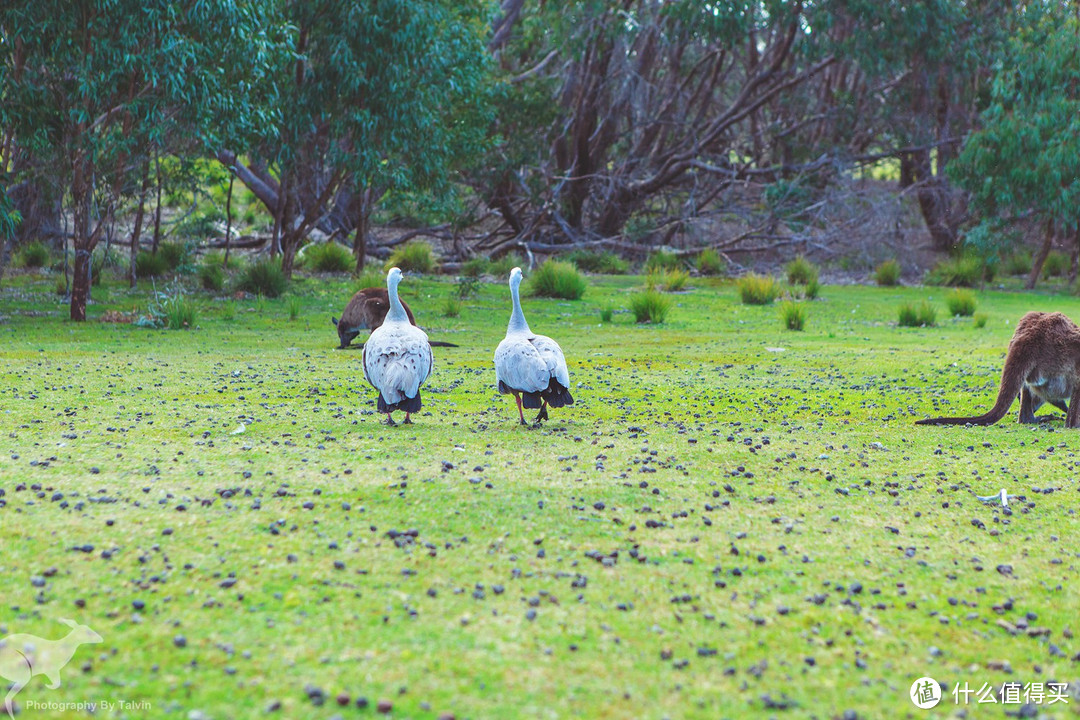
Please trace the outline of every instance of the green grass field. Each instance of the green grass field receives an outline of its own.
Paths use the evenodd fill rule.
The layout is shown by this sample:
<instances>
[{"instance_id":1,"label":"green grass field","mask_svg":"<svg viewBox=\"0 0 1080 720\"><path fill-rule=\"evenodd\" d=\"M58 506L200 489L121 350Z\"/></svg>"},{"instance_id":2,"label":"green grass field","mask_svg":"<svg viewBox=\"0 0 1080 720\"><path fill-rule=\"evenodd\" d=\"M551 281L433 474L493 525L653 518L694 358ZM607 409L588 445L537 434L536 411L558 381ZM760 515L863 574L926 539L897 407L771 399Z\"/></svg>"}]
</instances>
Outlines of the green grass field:
<instances>
[{"instance_id":1,"label":"green grass field","mask_svg":"<svg viewBox=\"0 0 1080 720\"><path fill-rule=\"evenodd\" d=\"M0 296L0 568L4 577L0 631L60 638L66 617L92 627L104 642L79 648L54 691L38 676L17 696L24 718L87 717L81 710L33 709L27 703L126 702L144 705L97 713L107 718L375 718L383 701L394 718L940 718L960 710L949 694L935 710L917 710L907 697L912 681L926 675L952 686L1061 681L1080 691L1077 567L1079 434L1064 430L1062 417L1032 428L1008 418L992 428L914 427L920 417L981 412L993 403L1005 348L1017 319L1027 310L1059 310L1080 319L1080 301L1069 296L978 292L986 326L946 318L943 288L824 287L801 332L785 331L776 306L741 306L733 283L693 278L661 326L637 326L626 308L642 277L593 278L582 301L524 300L530 327L561 342L570 366L575 405L553 411L542 430L519 427L512 397L496 393L492 353L505 332L510 306L506 284L487 285L451 319L440 317L452 280L405 278L404 296L431 337L461 345L438 349L415 426L382 426L357 351L339 351L329 317L339 315L353 288L345 280L300 279L291 287L302 311L290 322L287 300L217 299L197 291L197 328L173 332L96 321L107 310L145 309L148 291L109 286L86 324L70 323L46 276L6 278ZM938 328L897 328L897 308L928 299L938 308ZM971 697L968 717L1004 717L1020 705L977 705ZM1039 707L1042 717L1072 717L1080 698ZM1009 509L976 500L1004 489L1012 496Z\"/></svg>"}]
</instances>

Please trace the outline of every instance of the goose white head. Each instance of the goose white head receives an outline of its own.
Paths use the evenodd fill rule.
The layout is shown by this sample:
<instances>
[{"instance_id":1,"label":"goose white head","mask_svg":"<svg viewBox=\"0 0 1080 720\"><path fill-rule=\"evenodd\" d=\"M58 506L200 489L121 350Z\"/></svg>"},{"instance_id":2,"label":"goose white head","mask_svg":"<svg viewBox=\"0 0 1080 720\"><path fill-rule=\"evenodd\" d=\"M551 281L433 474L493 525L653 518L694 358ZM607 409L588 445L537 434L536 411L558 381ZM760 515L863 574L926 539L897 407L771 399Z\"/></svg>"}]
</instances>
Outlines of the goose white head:
<instances>
[{"instance_id":1,"label":"goose white head","mask_svg":"<svg viewBox=\"0 0 1080 720\"><path fill-rule=\"evenodd\" d=\"M518 333L531 334L531 331L524 317L520 303L519 292L519 287L522 281L522 271L518 266L511 270L509 278L509 285L511 292L513 308L508 327L508 334Z\"/></svg>"},{"instance_id":2,"label":"goose white head","mask_svg":"<svg viewBox=\"0 0 1080 720\"><path fill-rule=\"evenodd\" d=\"M402 278L402 271L397 267L391 267L387 274L387 288L389 299L390 307L386 317L386 321L399 322L408 322L408 316L398 296L398 286Z\"/></svg>"}]
</instances>

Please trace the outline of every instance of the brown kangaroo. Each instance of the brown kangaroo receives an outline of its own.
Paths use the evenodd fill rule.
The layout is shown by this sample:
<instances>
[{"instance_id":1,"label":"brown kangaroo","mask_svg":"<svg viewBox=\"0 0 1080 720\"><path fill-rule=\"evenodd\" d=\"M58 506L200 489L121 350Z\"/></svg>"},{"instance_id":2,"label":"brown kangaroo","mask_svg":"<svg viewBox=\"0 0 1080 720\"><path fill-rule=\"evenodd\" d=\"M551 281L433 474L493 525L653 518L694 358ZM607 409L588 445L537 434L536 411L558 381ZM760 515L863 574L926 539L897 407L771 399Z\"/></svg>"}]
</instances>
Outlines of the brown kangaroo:
<instances>
[{"instance_id":1,"label":"brown kangaroo","mask_svg":"<svg viewBox=\"0 0 1080 720\"><path fill-rule=\"evenodd\" d=\"M360 290L353 295L343 312L340 320L332 317L332 321L338 333L340 342L339 349L347 349L363 328L373 331L382 325L389 310L388 293L386 287L371 287ZM411 325L417 325L413 314L407 303L400 299ZM438 341L429 341L430 346L443 347L458 347L454 344Z\"/></svg>"},{"instance_id":2,"label":"brown kangaroo","mask_svg":"<svg viewBox=\"0 0 1080 720\"><path fill-rule=\"evenodd\" d=\"M1020 401L1019 423L1038 423L1034 413L1045 401L1066 412L1066 428L1080 428L1080 328L1062 313L1028 312L1018 323L1007 352L997 400L992 409L983 415L968 417L947 417L919 420L916 425L939 425L962 424L989 425L998 422L1006 413L1019 393Z\"/></svg>"}]
</instances>

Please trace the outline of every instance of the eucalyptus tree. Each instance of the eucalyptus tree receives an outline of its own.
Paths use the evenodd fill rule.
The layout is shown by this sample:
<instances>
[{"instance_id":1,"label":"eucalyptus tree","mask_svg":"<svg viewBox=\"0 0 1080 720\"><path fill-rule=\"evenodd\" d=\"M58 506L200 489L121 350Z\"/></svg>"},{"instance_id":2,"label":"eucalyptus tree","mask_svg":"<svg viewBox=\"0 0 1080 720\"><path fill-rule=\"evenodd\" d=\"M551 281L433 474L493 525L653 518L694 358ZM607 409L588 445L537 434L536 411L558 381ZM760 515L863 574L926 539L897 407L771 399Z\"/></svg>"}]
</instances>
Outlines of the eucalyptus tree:
<instances>
[{"instance_id":1,"label":"eucalyptus tree","mask_svg":"<svg viewBox=\"0 0 1080 720\"><path fill-rule=\"evenodd\" d=\"M475 154L485 138L484 87L487 70L487 5L479 0L377 0L365 4L342 0L280 1L278 11L290 56L287 62L275 64L270 79L283 111L268 132L249 148L230 148L218 154L276 218L284 272L290 276L297 249L314 228L340 232L358 226L357 263L363 265L365 219L382 194L391 189L444 189L456 160Z\"/></svg>"},{"instance_id":2,"label":"eucalyptus tree","mask_svg":"<svg viewBox=\"0 0 1080 720\"><path fill-rule=\"evenodd\" d=\"M267 4L254 0L179 4L166 0L39 0L28 3L0 4L0 51L4 68L0 122L18 145L61 179L70 206L74 260L70 313L72 320L85 320L91 256L119 199L141 185L133 180L153 147L168 148L171 143L216 147L261 116L247 105L246 88L257 86L256 75L274 45L267 33Z\"/></svg>"},{"instance_id":3,"label":"eucalyptus tree","mask_svg":"<svg viewBox=\"0 0 1080 720\"><path fill-rule=\"evenodd\" d=\"M1022 221L1042 226L1043 241L1027 281L1027 288L1033 287L1054 241L1066 237L1074 246L1080 242L1080 41L1080 19L1071 13L1052 13L1032 27L1019 31L1011 42L1008 57L1000 65L992 81L990 103L981 116L981 128L972 134L950 169L957 182L970 192L972 206L979 213L980 223L970 234L989 244L1004 236L1008 227Z\"/></svg>"}]
</instances>

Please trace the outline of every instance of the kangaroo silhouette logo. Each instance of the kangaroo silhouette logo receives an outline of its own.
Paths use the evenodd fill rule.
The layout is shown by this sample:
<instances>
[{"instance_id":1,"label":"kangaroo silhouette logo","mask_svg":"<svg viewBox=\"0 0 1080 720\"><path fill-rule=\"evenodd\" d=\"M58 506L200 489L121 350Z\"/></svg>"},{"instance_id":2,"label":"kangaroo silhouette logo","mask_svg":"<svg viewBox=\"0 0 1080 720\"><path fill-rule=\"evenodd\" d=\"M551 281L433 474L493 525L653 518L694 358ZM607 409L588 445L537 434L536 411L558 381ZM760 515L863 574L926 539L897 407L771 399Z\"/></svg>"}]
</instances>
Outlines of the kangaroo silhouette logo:
<instances>
[{"instance_id":1,"label":"kangaroo silhouette logo","mask_svg":"<svg viewBox=\"0 0 1080 720\"><path fill-rule=\"evenodd\" d=\"M95 631L70 619L59 620L73 629L67 635L57 640L48 640L31 634L12 634L0 640L0 676L13 683L5 699L4 706L10 718L14 720L13 699L29 682L33 676L44 675L51 682L46 686L53 690L61 686L60 671L69 663L78 647L83 644L103 642L103 638Z\"/></svg>"}]
</instances>

